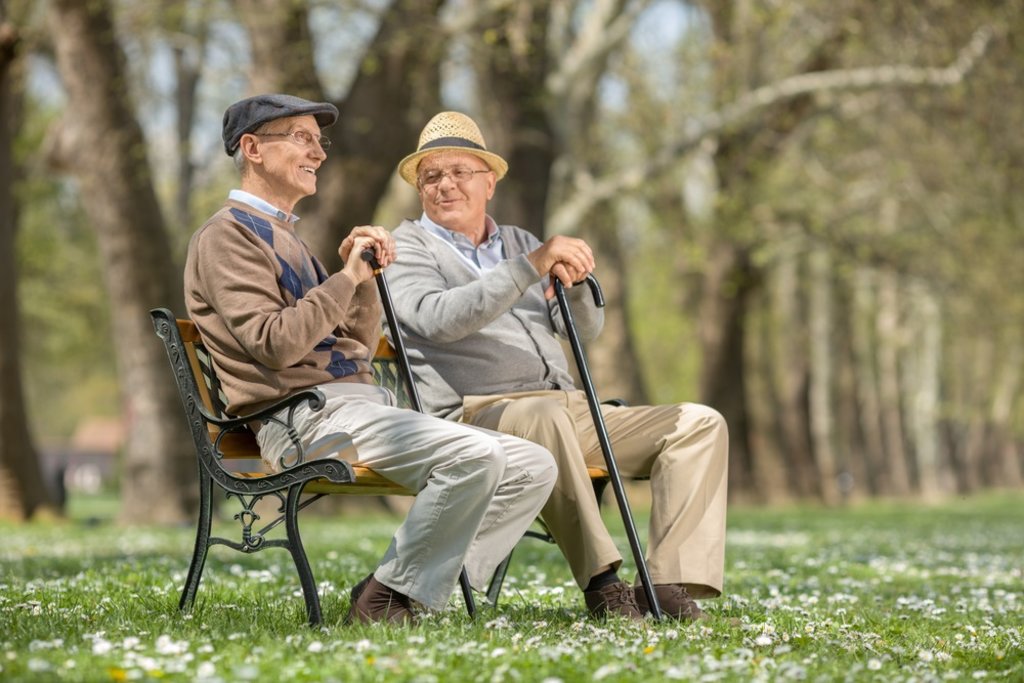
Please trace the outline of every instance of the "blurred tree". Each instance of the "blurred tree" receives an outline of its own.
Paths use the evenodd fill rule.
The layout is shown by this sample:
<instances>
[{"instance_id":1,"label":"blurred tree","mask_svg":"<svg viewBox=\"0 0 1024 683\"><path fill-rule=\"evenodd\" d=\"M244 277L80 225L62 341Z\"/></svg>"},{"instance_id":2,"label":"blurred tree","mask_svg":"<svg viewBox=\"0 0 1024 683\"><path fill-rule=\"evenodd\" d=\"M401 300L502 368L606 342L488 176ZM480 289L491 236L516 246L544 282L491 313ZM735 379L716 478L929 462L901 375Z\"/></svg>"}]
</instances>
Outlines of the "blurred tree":
<instances>
[{"instance_id":1,"label":"blurred tree","mask_svg":"<svg viewBox=\"0 0 1024 683\"><path fill-rule=\"evenodd\" d=\"M197 98L209 33L209 22L212 13L209 0L199 0L193 3L183 3L178 0L163 0L160 4L160 20L171 40L175 80L174 98L175 126L177 157L177 175L172 217L178 229L190 230L194 222L191 212L195 175L195 165L193 154L192 134L197 115Z\"/></svg>"},{"instance_id":2,"label":"blurred tree","mask_svg":"<svg viewBox=\"0 0 1024 683\"><path fill-rule=\"evenodd\" d=\"M15 260L15 235L18 222L17 207L12 189L16 175L12 144L20 117L23 94L23 73L19 58L18 32L13 21L9 21L6 0L0 0L0 308L8 319L0 327L0 519L24 520L45 511L51 513L56 512L50 491L45 486L38 456L28 429L23 390L20 345L19 307L17 294L18 270Z\"/></svg>"},{"instance_id":3,"label":"blurred tree","mask_svg":"<svg viewBox=\"0 0 1024 683\"><path fill-rule=\"evenodd\" d=\"M146 143L127 97L126 71L107 2L81 3L69 0L51 2L50 24L60 73L69 104L51 148L51 162L75 175L79 184L81 201L99 240L106 286L112 303L113 337L111 347L117 360L128 430L121 479L122 519L133 522L177 523L188 519L194 506L194 455L186 431L175 387L168 379L167 359L150 323L148 309L160 306L183 310L180 276L172 261L164 219L156 197L146 155Z\"/></svg>"}]
</instances>

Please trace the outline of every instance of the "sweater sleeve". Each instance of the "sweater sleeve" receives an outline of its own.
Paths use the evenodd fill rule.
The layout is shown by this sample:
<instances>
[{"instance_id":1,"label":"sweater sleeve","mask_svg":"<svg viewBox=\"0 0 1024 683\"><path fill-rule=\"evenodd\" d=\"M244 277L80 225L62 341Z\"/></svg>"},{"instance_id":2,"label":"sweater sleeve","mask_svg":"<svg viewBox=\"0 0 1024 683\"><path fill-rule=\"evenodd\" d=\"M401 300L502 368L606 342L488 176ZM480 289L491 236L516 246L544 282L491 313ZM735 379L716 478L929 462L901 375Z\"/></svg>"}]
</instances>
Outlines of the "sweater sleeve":
<instances>
[{"instance_id":1,"label":"sweater sleeve","mask_svg":"<svg viewBox=\"0 0 1024 683\"><path fill-rule=\"evenodd\" d=\"M530 286L539 282L540 276L524 255L506 260L470 281L454 284L448 274L460 273L469 268L450 248L412 224L406 223L395 231L398 248L398 259L387 271L396 293L395 302L396 312L403 325L422 337L441 343L458 341L480 330L508 311Z\"/></svg>"},{"instance_id":2,"label":"sweater sleeve","mask_svg":"<svg viewBox=\"0 0 1024 683\"><path fill-rule=\"evenodd\" d=\"M576 329L582 341L591 341L599 335L604 323L603 309L596 306L588 284L582 284L565 290L567 300L572 310ZM542 242L526 230L512 226L503 226L502 230L506 240L506 249L510 256L518 254L523 255L540 247ZM562 337L567 337L566 327L556 296L547 302L552 330ZM547 277L543 286L547 287Z\"/></svg>"},{"instance_id":3,"label":"sweater sleeve","mask_svg":"<svg viewBox=\"0 0 1024 683\"><path fill-rule=\"evenodd\" d=\"M355 286L351 279L339 272L308 292L292 306L288 306L281 295L271 253L262 248L243 231L225 223L210 223L197 237L193 252L195 259L195 274L211 306L218 311L228 329L242 347L257 361L269 368L279 370L296 364L336 328L343 319L353 297Z\"/></svg>"},{"instance_id":4,"label":"sweater sleeve","mask_svg":"<svg viewBox=\"0 0 1024 683\"><path fill-rule=\"evenodd\" d=\"M358 341L369 349L371 357L377 347L381 333L382 306L375 281L370 280L356 286L339 328L343 336Z\"/></svg>"}]
</instances>

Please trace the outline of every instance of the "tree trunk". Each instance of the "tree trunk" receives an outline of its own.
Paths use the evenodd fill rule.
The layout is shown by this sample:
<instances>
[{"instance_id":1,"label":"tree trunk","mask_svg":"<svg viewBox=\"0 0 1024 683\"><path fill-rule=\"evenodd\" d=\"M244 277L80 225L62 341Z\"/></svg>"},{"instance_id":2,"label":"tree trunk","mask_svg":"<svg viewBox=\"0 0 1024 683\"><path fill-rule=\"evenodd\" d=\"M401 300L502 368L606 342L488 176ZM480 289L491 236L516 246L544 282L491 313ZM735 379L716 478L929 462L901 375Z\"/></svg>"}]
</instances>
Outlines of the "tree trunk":
<instances>
[{"instance_id":1,"label":"tree trunk","mask_svg":"<svg viewBox=\"0 0 1024 683\"><path fill-rule=\"evenodd\" d=\"M726 419L730 436L729 490L739 495L750 494L753 488L753 459L749 443L749 423L747 411L747 390L745 376L745 329L748 298L755 288L755 271L747 252L737 245L724 242L717 244L707 264L702 287L699 320L699 334L703 356L700 381L702 402L717 409Z\"/></svg>"},{"instance_id":2,"label":"tree trunk","mask_svg":"<svg viewBox=\"0 0 1024 683\"><path fill-rule=\"evenodd\" d=\"M883 438L881 400L876 364L878 356L876 337L873 333L876 310L874 273L865 268L858 268L853 275L852 307L853 311L851 331L854 370L856 380L857 410L860 429L865 448L861 455L867 475L865 485L868 492L875 495L891 493L890 483L886 463L885 443Z\"/></svg>"},{"instance_id":3,"label":"tree trunk","mask_svg":"<svg viewBox=\"0 0 1024 683\"><path fill-rule=\"evenodd\" d=\"M1018 398L1021 386L1022 365L1024 365L1024 356L1015 333L1005 348L1000 370L995 381L994 395L990 414L994 432L991 447L996 464L996 482L998 486L1019 487L1024 481L1021 459L1015 448L1013 436L1013 405Z\"/></svg>"},{"instance_id":4,"label":"tree trunk","mask_svg":"<svg viewBox=\"0 0 1024 683\"><path fill-rule=\"evenodd\" d=\"M966 492L974 492L987 484L984 465L985 461L988 419L989 411L984 407L990 400L989 383L994 374L994 360L997 349L994 340L988 337L980 337L970 341L968 347L970 351L964 365L965 379L964 405L966 414L963 447L963 456L965 477L963 482Z\"/></svg>"},{"instance_id":5,"label":"tree trunk","mask_svg":"<svg viewBox=\"0 0 1024 683\"><path fill-rule=\"evenodd\" d=\"M910 459L904 427L904 404L901 383L902 376L900 358L903 345L903 331L901 323L902 294L898 274L890 270L881 273L878 279L877 311L875 320L878 367L880 410L885 459L891 495L906 496L911 492ZM879 230L884 235L891 235L898 232L900 224L900 201L893 197L883 197L879 207Z\"/></svg>"},{"instance_id":6,"label":"tree trunk","mask_svg":"<svg viewBox=\"0 0 1024 683\"><path fill-rule=\"evenodd\" d=\"M809 402L810 428L820 496L826 504L835 505L840 501L837 476L838 470L835 443L834 386L835 364L833 334L834 307L832 281L832 261L828 252L822 249L811 251L809 258L809 335L810 381Z\"/></svg>"},{"instance_id":7,"label":"tree trunk","mask_svg":"<svg viewBox=\"0 0 1024 683\"><path fill-rule=\"evenodd\" d=\"M909 467L905 444L899 358L900 333L899 310L900 297L896 277L893 273L883 273L880 278L878 305L876 321L880 411L885 460L890 493L897 496L907 496L911 490Z\"/></svg>"},{"instance_id":8,"label":"tree trunk","mask_svg":"<svg viewBox=\"0 0 1024 683\"><path fill-rule=\"evenodd\" d=\"M913 398L909 401L910 427L912 431L919 492L926 499L936 499L948 488L943 479L939 458L938 419L940 394L939 377L941 364L942 324L940 308L934 296L923 285L919 284L912 288L910 295L914 304L917 347L911 362L914 368L911 389Z\"/></svg>"},{"instance_id":9,"label":"tree trunk","mask_svg":"<svg viewBox=\"0 0 1024 683\"><path fill-rule=\"evenodd\" d=\"M798 498L815 497L819 496L819 483L812 450L808 393L810 374L808 351L807 318L800 304L805 300L800 285L800 257L798 249L806 245L790 236L778 235L779 241L798 248L779 247L779 253L771 273L772 320L770 324L772 332L773 365L778 401L775 411L788 477L789 493Z\"/></svg>"},{"instance_id":10,"label":"tree trunk","mask_svg":"<svg viewBox=\"0 0 1024 683\"><path fill-rule=\"evenodd\" d=\"M112 305L113 333L111 347L117 362L127 426L127 436L121 475L122 521L137 523L179 523L191 517L195 499L194 467L195 457L176 390L162 345L154 334L148 311L157 305L184 311L180 276L172 263L165 224L155 195L142 132L126 98L126 68L116 39L108 4L103 1L54 0L51 4L50 23L59 69L69 102L53 155L78 179L82 204L97 235L105 273L105 283Z\"/></svg>"},{"instance_id":11,"label":"tree trunk","mask_svg":"<svg viewBox=\"0 0 1024 683\"><path fill-rule=\"evenodd\" d=\"M770 287L755 293L751 306L752 312L748 317L747 329L753 341L748 346L747 361L748 405L750 428L751 450L758 454L752 463L752 494L742 497L751 502L777 503L792 500L796 488L791 483L793 469L788 460L788 453L780 419L783 410L775 376L776 360L773 354L777 345L778 323L771 299ZM737 500L737 494L730 492L731 500Z\"/></svg>"},{"instance_id":12,"label":"tree trunk","mask_svg":"<svg viewBox=\"0 0 1024 683\"><path fill-rule=\"evenodd\" d=\"M857 358L854 349L853 328L856 324L856 316L850 292L850 285L848 281L843 289L845 296L837 296L837 304L840 308L836 315L837 327L836 333L838 362L837 367L836 412L837 416L836 439L838 464L837 483L842 502L861 501L871 493L870 479L866 457L868 451L861 426L861 412L858 406Z\"/></svg>"},{"instance_id":13,"label":"tree trunk","mask_svg":"<svg viewBox=\"0 0 1024 683\"><path fill-rule=\"evenodd\" d=\"M551 67L547 34L550 11L546 3L520 3L497 14L490 28L498 37L495 43L479 46L479 67L476 71L476 80L489 148L503 155L509 163L509 174L502 181L489 209L499 222L519 226L543 240L547 237L546 228L547 203L551 179L551 170L559 144L550 123L549 98L545 89L545 79ZM585 122L576 121L576 125L585 126ZM574 226L577 234L583 226Z\"/></svg>"},{"instance_id":14,"label":"tree trunk","mask_svg":"<svg viewBox=\"0 0 1024 683\"><path fill-rule=\"evenodd\" d=\"M196 117L198 88L200 83L208 33L209 3L203 2L191 12L170 10L172 22L171 30L174 35L191 37L189 41L180 40L172 41L171 48L174 62L176 127L178 162L177 183L173 213L174 229L189 234L194 227L191 206L195 169L192 159L192 134Z\"/></svg>"},{"instance_id":15,"label":"tree trunk","mask_svg":"<svg viewBox=\"0 0 1024 683\"><path fill-rule=\"evenodd\" d=\"M637 358L636 342L630 322L630 316L627 275L631 272L630 264L626 263L625 248L619 241L613 225L605 225L600 225L587 235L593 248L596 261L600 265L595 274L599 279L605 300L605 323L600 337L588 347L589 363L600 396L605 399L620 398L634 405L647 403L649 399L643 376Z\"/></svg>"},{"instance_id":16,"label":"tree trunk","mask_svg":"<svg viewBox=\"0 0 1024 683\"><path fill-rule=\"evenodd\" d=\"M7 321L0 326L0 519L24 520L44 511L55 512L54 502L44 483L38 455L30 435L25 407L21 370L19 308L17 292L16 231L18 216L12 189L15 176L15 162L12 149L13 138L20 115L22 91L16 72L20 72L20 63L17 59L18 37L15 27L6 21L4 2L0 0L0 307Z\"/></svg>"}]
</instances>

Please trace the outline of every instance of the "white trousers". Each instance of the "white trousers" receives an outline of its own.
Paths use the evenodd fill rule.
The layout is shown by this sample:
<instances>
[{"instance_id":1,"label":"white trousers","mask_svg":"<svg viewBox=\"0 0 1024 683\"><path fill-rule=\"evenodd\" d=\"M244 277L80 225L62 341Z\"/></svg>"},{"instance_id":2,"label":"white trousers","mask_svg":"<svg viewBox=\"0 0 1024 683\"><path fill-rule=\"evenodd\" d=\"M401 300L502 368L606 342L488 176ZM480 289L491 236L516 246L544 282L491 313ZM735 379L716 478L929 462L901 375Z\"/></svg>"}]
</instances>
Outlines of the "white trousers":
<instances>
[{"instance_id":1,"label":"white trousers","mask_svg":"<svg viewBox=\"0 0 1024 683\"><path fill-rule=\"evenodd\" d=\"M343 443L347 434L354 449L346 449L340 457L365 466L394 482L418 492L406 519L399 527L374 574L378 581L434 610L443 608L455 587L463 566L474 589L484 590L498 563L509 553L543 507L555 482L556 470L553 458L545 448L516 437L439 419L394 406L394 396L388 390L372 385L333 383L317 387L326 395L326 406L319 412L300 407L293 418L304 449L315 457L325 455L325 445ZM287 457L293 447L284 428L270 421L256 435L265 460L278 472L280 458Z\"/></svg>"}]
</instances>

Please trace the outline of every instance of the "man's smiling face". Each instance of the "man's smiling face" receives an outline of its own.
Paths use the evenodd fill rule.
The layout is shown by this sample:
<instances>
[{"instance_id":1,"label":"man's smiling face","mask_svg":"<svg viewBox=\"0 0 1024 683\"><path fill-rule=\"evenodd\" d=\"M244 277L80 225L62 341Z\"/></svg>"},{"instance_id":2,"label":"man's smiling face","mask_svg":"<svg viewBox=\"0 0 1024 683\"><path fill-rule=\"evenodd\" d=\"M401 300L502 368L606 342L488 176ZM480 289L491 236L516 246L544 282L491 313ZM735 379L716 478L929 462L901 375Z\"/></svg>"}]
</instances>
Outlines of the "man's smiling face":
<instances>
[{"instance_id":1,"label":"man's smiling face","mask_svg":"<svg viewBox=\"0 0 1024 683\"><path fill-rule=\"evenodd\" d=\"M424 158L418 168L418 191L424 211L430 219L447 229L465 234L471 241L478 242L484 232L487 203L493 195L496 182L495 175L483 160L470 153L455 151L442 151ZM462 180L456 180L453 171L466 170L474 172Z\"/></svg>"},{"instance_id":2,"label":"man's smiling face","mask_svg":"<svg viewBox=\"0 0 1024 683\"><path fill-rule=\"evenodd\" d=\"M317 187L317 172L327 156L319 143L320 128L312 114L278 119L267 124L257 132L251 134L258 142L258 160L260 168L256 171L265 189L259 194L276 206L289 212L301 198L315 194Z\"/></svg>"}]
</instances>

